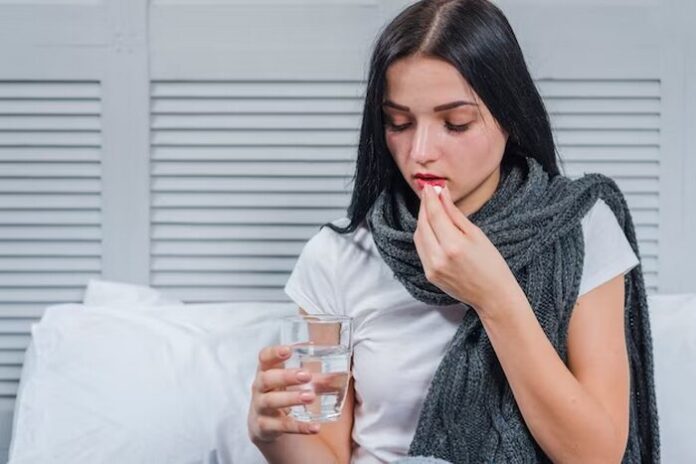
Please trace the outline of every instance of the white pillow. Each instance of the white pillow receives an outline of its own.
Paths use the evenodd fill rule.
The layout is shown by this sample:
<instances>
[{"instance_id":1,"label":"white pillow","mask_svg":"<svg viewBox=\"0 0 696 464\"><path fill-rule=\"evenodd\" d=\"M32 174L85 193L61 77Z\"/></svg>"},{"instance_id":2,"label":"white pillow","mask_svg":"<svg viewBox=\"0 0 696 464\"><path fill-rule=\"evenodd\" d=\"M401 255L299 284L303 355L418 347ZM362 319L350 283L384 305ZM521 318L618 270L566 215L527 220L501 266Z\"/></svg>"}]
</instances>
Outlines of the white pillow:
<instances>
[{"instance_id":1,"label":"white pillow","mask_svg":"<svg viewBox=\"0 0 696 464\"><path fill-rule=\"evenodd\" d=\"M246 426L251 382L255 373L258 351L264 346L278 343L278 318L298 311L294 303L267 303L253 302L166 306L160 311L133 311L134 307L90 307L74 304L49 307L41 321L31 329L36 354L34 370L23 380L24 392L16 403L16 422L10 452L10 464L21 464L55 462L116 464L129 463L265 463L263 457L249 441Z\"/></svg>"},{"instance_id":2,"label":"white pillow","mask_svg":"<svg viewBox=\"0 0 696 464\"><path fill-rule=\"evenodd\" d=\"M92 306L119 306L129 310L142 310L151 306L166 305L182 305L183 302L150 287L127 283L95 279L89 279L82 303ZM24 388L24 378L33 378L33 371L36 361L36 356L32 340L25 351L21 375L16 397L17 401L21 401ZM13 413L12 430L16 430L17 416L17 407Z\"/></svg>"},{"instance_id":3,"label":"white pillow","mask_svg":"<svg viewBox=\"0 0 696 464\"><path fill-rule=\"evenodd\" d=\"M171 305L179 305L184 303L180 300L150 287L121 282L109 281L98 279L90 279L87 286L83 300L83 304L91 306L124 306L132 304L138 307L148 306Z\"/></svg>"},{"instance_id":4,"label":"white pillow","mask_svg":"<svg viewBox=\"0 0 696 464\"><path fill-rule=\"evenodd\" d=\"M661 460L666 463L696 463L696 447L693 443L693 434L696 429L696 398L693 393L696 382L696 294L683 294L681 295L658 295L649 297L649 304L653 345L656 396L658 409L661 444Z\"/></svg>"}]
</instances>

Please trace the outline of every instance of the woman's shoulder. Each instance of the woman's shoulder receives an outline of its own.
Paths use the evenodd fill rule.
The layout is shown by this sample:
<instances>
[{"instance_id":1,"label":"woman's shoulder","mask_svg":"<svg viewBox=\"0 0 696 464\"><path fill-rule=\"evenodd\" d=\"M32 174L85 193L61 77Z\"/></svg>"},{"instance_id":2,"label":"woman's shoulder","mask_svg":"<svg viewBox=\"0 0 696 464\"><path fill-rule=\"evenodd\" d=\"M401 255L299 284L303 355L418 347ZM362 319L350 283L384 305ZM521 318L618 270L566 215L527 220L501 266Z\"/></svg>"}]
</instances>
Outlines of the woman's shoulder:
<instances>
[{"instance_id":1,"label":"woman's shoulder","mask_svg":"<svg viewBox=\"0 0 696 464\"><path fill-rule=\"evenodd\" d=\"M582 225L585 248L583 271L580 294L584 293L617 275L626 272L640 263L615 215L609 206L600 198L595 203L582 219Z\"/></svg>"},{"instance_id":2,"label":"woman's shoulder","mask_svg":"<svg viewBox=\"0 0 696 464\"><path fill-rule=\"evenodd\" d=\"M606 202L600 198L598 198L592 207L588 211L582 219L582 226L587 231L594 231L598 237L602 231L609 232L615 232L621 231L620 235L625 238L622 227L619 223L615 214Z\"/></svg>"},{"instance_id":3,"label":"woman's shoulder","mask_svg":"<svg viewBox=\"0 0 696 464\"><path fill-rule=\"evenodd\" d=\"M600 198L598 198L592 207L587 212L582 219L583 226L588 226L596 224L604 224L611 223L612 219L616 221L614 214L609 206Z\"/></svg>"},{"instance_id":4,"label":"woman's shoulder","mask_svg":"<svg viewBox=\"0 0 696 464\"><path fill-rule=\"evenodd\" d=\"M338 255L347 250L366 246L369 242L369 231L365 225L365 220L354 231L343 233L339 232L324 224L320 228L306 243L302 254L306 253L326 256L327 254L334 253ZM330 221L331 224L339 228L344 228L349 225L350 221L348 217L344 216Z\"/></svg>"}]
</instances>

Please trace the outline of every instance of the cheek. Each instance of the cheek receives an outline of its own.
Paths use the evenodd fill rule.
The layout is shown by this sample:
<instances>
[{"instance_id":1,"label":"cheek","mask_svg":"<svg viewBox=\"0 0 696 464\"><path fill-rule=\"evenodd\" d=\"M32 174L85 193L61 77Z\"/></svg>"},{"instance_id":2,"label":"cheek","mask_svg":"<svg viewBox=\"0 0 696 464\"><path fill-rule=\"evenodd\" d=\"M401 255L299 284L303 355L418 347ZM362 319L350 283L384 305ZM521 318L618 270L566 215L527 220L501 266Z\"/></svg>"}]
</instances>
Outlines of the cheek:
<instances>
[{"instance_id":1,"label":"cheek","mask_svg":"<svg viewBox=\"0 0 696 464\"><path fill-rule=\"evenodd\" d=\"M385 133L385 138L387 147L398 167L402 170L404 165L406 161L405 159L407 155L407 149L405 149L405 138L389 133Z\"/></svg>"},{"instance_id":2,"label":"cheek","mask_svg":"<svg viewBox=\"0 0 696 464\"><path fill-rule=\"evenodd\" d=\"M467 166L470 172L487 172L499 164L502 158L502 153L497 153L500 151L491 135L487 132L483 130L476 130L468 133L457 141L460 151L466 155L458 157L459 161Z\"/></svg>"}]
</instances>

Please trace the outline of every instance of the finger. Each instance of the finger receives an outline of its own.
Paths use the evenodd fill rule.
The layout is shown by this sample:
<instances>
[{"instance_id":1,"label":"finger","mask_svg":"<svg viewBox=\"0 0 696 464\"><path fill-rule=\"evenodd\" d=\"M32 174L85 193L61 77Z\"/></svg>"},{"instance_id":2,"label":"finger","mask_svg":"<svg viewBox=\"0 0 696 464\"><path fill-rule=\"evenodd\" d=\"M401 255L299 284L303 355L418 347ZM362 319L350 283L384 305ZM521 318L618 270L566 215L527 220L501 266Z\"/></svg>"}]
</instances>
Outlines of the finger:
<instances>
[{"instance_id":1,"label":"finger","mask_svg":"<svg viewBox=\"0 0 696 464\"><path fill-rule=\"evenodd\" d=\"M258 418L258 425L260 430L265 434L291 433L296 434L315 434L319 432L321 424L309 422L301 422L296 420L289 416L285 416L274 418L263 416Z\"/></svg>"},{"instance_id":2,"label":"finger","mask_svg":"<svg viewBox=\"0 0 696 464\"><path fill-rule=\"evenodd\" d=\"M452 222L444 208L441 201L431 185L426 184L424 191L425 192L424 199L426 206L427 218L436 239L442 247L451 246L458 239L460 232L456 226Z\"/></svg>"},{"instance_id":3,"label":"finger","mask_svg":"<svg viewBox=\"0 0 696 464\"><path fill-rule=\"evenodd\" d=\"M440 194L441 202L446 213L449 215L450 219L457 228L466 234L473 232L472 227L476 226L457 208L452 199L448 188L445 184L445 186Z\"/></svg>"},{"instance_id":4,"label":"finger","mask_svg":"<svg viewBox=\"0 0 696 464\"><path fill-rule=\"evenodd\" d=\"M272 413L279 409L286 408L297 405L302 405L312 403L316 398L316 393L310 390L306 390L304 391L272 391L258 396L257 401L257 410L262 414Z\"/></svg>"},{"instance_id":5,"label":"finger","mask_svg":"<svg viewBox=\"0 0 696 464\"><path fill-rule=\"evenodd\" d=\"M290 347L286 346L269 346L263 348L259 353L259 362L258 371L264 371L279 365L289 358L291 353Z\"/></svg>"},{"instance_id":6,"label":"finger","mask_svg":"<svg viewBox=\"0 0 696 464\"><path fill-rule=\"evenodd\" d=\"M425 200L426 195L424 188L424 193L421 199L417 222L417 228L414 240L418 254L425 269L431 267L432 259L441 252L439 244L428 221L427 210L427 204Z\"/></svg>"},{"instance_id":7,"label":"finger","mask_svg":"<svg viewBox=\"0 0 696 464\"><path fill-rule=\"evenodd\" d=\"M283 388L289 386L300 385L309 382L312 377L310 373L299 368L293 369L271 369L258 372L256 377L255 388L258 392L263 393L273 390Z\"/></svg>"}]
</instances>

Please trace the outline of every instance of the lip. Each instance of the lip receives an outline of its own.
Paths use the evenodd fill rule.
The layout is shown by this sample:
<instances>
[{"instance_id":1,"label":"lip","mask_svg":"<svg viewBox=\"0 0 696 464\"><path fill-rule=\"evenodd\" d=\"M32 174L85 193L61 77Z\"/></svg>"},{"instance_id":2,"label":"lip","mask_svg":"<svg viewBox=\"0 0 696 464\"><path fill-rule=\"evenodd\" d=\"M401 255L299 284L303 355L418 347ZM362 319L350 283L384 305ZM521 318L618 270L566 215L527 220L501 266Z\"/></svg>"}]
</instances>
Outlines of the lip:
<instances>
[{"instance_id":1,"label":"lip","mask_svg":"<svg viewBox=\"0 0 696 464\"><path fill-rule=\"evenodd\" d=\"M426 184L431 184L429 185L435 186L444 187L446 183L446 179L442 178L421 178L417 177L415 180L417 186L419 190L423 190Z\"/></svg>"}]
</instances>

